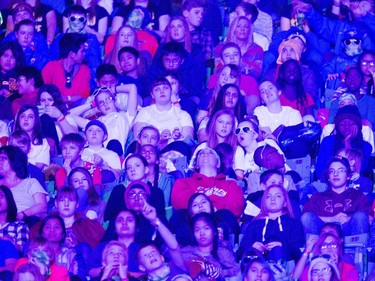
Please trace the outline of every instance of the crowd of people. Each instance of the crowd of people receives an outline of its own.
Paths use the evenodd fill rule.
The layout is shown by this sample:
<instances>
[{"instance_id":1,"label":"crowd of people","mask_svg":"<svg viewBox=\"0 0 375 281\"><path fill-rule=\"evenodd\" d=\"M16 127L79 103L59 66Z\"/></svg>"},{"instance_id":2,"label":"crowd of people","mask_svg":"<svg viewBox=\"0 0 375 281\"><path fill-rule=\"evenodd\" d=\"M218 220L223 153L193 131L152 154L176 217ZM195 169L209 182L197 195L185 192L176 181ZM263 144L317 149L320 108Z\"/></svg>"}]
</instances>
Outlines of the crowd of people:
<instances>
[{"instance_id":1,"label":"crowd of people","mask_svg":"<svg viewBox=\"0 0 375 281\"><path fill-rule=\"evenodd\" d=\"M367 247L375 247L374 197L372 181L375 115L375 4L373 0L270 0L115 0L4 0L0 5L0 244L0 281L128 280L173 281L223 280L270 281L279 280L360 281L366 273L344 250L345 236L369 237ZM311 175L306 178L288 165L287 159L308 158ZM375 261L374 250L369 253L369 261ZM375 280L375 273L369 272L368 280Z\"/></svg>"}]
</instances>

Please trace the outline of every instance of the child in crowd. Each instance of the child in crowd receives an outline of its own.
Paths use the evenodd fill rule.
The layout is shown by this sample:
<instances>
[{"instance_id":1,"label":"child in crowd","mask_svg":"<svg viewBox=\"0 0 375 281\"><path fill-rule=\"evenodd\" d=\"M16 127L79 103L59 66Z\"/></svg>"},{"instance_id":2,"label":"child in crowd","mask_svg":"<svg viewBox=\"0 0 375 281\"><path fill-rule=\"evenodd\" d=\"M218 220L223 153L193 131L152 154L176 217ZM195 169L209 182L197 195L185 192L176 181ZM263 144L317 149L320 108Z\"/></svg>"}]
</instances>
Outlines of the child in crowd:
<instances>
[{"instance_id":1,"label":"child in crowd","mask_svg":"<svg viewBox=\"0 0 375 281\"><path fill-rule=\"evenodd\" d=\"M31 140L31 147L28 156L29 162L37 167L42 170L50 164L50 147L46 139L42 135L41 124L37 107L29 105L25 105L20 108L17 114L16 121L15 120L14 130L21 130L27 133Z\"/></svg>"},{"instance_id":2,"label":"child in crowd","mask_svg":"<svg viewBox=\"0 0 375 281\"><path fill-rule=\"evenodd\" d=\"M77 192L74 188L70 187L64 187L58 191L55 203L55 205L59 215L60 215L64 222L66 230L66 238L65 242L70 248L75 247L81 243L85 242L92 248L96 246L100 241L104 234L104 230L99 221L95 219L93 220L80 216L77 212L78 204L78 196ZM84 245L78 246L79 250L81 246L84 248Z\"/></svg>"},{"instance_id":3,"label":"child in crowd","mask_svg":"<svg viewBox=\"0 0 375 281\"><path fill-rule=\"evenodd\" d=\"M206 3L201 0L189 0L184 2L182 6L182 13L186 20L188 24L191 36L192 43L200 45L201 47L206 61L212 59L214 43L212 37L211 32L202 26L203 18L205 13Z\"/></svg>"},{"instance_id":4,"label":"child in crowd","mask_svg":"<svg viewBox=\"0 0 375 281\"><path fill-rule=\"evenodd\" d=\"M88 146L84 148L81 156L82 160L88 162L92 164L90 169L94 169L94 167L98 167L102 169L111 171L115 177L115 178L119 178L121 168L121 164L119 156L114 152L104 147L103 144L108 138L108 134L106 126L101 122L97 120L92 120L86 125L85 130L85 134L87 141Z\"/></svg>"},{"instance_id":5,"label":"child in crowd","mask_svg":"<svg viewBox=\"0 0 375 281\"><path fill-rule=\"evenodd\" d=\"M25 132L21 130L18 130L13 132L9 138L9 145L15 146L19 148L20 148L27 156L30 151L31 147L31 143L30 136ZM36 166L35 165L28 162L28 166L27 168L29 172L30 177L37 179L41 186L44 187L45 185L44 175L42 171Z\"/></svg>"}]
</instances>

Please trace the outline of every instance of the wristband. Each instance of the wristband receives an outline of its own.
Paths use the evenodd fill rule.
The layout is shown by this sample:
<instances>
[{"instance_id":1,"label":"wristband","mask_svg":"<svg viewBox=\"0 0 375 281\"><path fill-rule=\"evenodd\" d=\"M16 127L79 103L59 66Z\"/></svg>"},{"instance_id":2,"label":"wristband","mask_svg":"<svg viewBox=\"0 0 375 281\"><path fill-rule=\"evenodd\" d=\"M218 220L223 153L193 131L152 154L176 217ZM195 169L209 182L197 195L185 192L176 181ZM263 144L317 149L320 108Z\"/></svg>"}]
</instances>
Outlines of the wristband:
<instances>
[{"instance_id":1,"label":"wristband","mask_svg":"<svg viewBox=\"0 0 375 281\"><path fill-rule=\"evenodd\" d=\"M129 280L126 276L125 278L121 278L121 281L128 281Z\"/></svg>"},{"instance_id":2,"label":"wristband","mask_svg":"<svg viewBox=\"0 0 375 281\"><path fill-rule=\"evenodd\" d=\"M179 104L179 101L174 101L176 102L172 102L173 105Z\"/></svg>"},{"instance_id":3,"label":"wristband","mask_svg":"<svg viewBox=\"0 0 375 281\"><path fill-rule=\"evenodd\" d=\"M303 255L308 256L309 256L311 252L310 252L305 249L303 252Z\"/></svg>"},{"instance_id":4,"label":"wristband","mask_svg":"<svg viewBox=\"0 0 375 281\"><path fill-rule=\"evenodd\" d=\"M61 114L62 116L61 118L61 115L58 119L58 121L59 123L65 120L65 115Z\"/></svg>"},{"instance_id":5,"label":"wristband","mask_svg":"<svg viewBox=\"0 0 375 281\"><path fill-rule=\"evenodd\" d=\"M94 99L91 103L91 108L95 108L96 107L96 103Z\"/></svg>"},{"instance_id":6,"label":"wristband","mask_svg":"<svg viewBox=\"0 0 375 281\"><path fill-rule=\"evenodd\" d=\"M155 222L154 221L153 225L158 228L160 226L161 222L159 218L157 218Z\"/></svg>"}]
</instances>

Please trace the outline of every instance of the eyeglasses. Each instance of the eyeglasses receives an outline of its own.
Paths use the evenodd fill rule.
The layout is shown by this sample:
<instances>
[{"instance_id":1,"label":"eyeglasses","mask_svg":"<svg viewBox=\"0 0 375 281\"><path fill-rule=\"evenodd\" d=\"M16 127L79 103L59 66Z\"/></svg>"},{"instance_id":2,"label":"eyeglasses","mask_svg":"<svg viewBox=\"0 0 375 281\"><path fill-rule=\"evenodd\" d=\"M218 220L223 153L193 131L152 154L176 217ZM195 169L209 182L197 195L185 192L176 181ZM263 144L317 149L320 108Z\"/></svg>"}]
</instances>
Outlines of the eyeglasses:
<instances>
[{"instance_id":1,"label":"eyeglasses","mask_svg":"<svg viewBox=\"0 0 375 281\"><path fill-rule=\"evenodd\" d=\"M342 174L347 172L348 171L344 168L340 168L336 170L334 169L329 169L328 172L330 175L338 173L336 174Z\"/></svg>"},{"instance_id":2,"label":"eyeglasses","mask_svg":"<svg viewBox=\"0 0 375 281\"><path fill-rule=\"evenodd\" d=\"M325 243L323 244L322 244L320 248L323 249L335 249L339 246L335 243Z\"/></svg>"},{"instance_id":3,"label":"eyeglasses","mask_svg":"<svg viewBox=\"0 0 375 281\"><path fill-rule=\"evenodd\" d=\"M242 132L241 131L245 132L243 133L247 133L251 132L255 133L255 132L252 128L248 127L239 127L235 129L235 134L238 135Z\"/></svg>"},{"instance_id":4,"label":"eyeglasses","mask_svg":"<svg viewBox=\"0 0 375 281\"><path fill-rule=\"evenodd\" d=\"M100 108L101 107L105 105L114 99L112 96L110 96L108 97L103 100L97 102L97 104Z\"/></svg>"},{"instance_id":5,"label":"eyeglasses","mask_svg":"<svg viewBox=\"0 0 375 281\"><path fill-rule=\"evenodd\" d=\"M311 272L312 276L326 275L330 274L331 270L331 268L329 267L323 267L325 268L317 269L313 269Z\"/></svg>"},{"instance_id":6,"label":"eyeglasses","mask_svg":"<svg viewBox=\"0 0 375 281\"><path fill-rule=\"evenodd\" d=\"M155 154L157 153L153 150L142 150L140 151L141 155L154 154Z\"/></svg>"},{"instance_id":7,"label":"eyeglasses","mask_svg":"<svg viewBox=\"0 0 375 281\"><path fill-rule=\"evenodd\" d=\"M180 63L181 61L181 59L175 59L163 58L163 63L168 65L173 64L171 65L176 65Z\"/></svg>"},{"instance_id":8,"label":"eyeglasses","mask_svg":"<svg viewBox=\"0 0 375 281\"><path fill-rule=\"evenodd\" d=\"M82 16L70 16L69 19L71 22L75 22L77 20L81 22L82 23L86 21L86 18Z\"/></svg>"},{"instance_id":9,"label":"eyeglasses","mask_svg":"<svg viewBox=\"0 0 375 281\"><path fill-rule=\"evenodd\" d=\"M144 192L135 193L137 192L131 192L128 194L128 198L131 199L135 200L136 198L139 199L145 199L147 198L147 194Z\"/></svg>"},{"instance_id":10,"label":"eyeglasses","mask_svg":"<svg viewBox=\"0 0 375 281\"><path fill-rule=\"evenodd\" d=\"M362 42L361 41L360 39L352 38L350 39L346 39L344 40L344 44L347 46L351 45L352 43L356 45L358 45Z\"/></svg>"},{"instance_id":11,"label":"eyeglasses","mask_svg":"<svg viewBox=\"0 0 375 281\"><path fill-rule=\"evenodd\" d=\"M374 67L375 65L375 61L361 61L361 65L364 66L369 66Z\"/></svg>"}]
</instances>

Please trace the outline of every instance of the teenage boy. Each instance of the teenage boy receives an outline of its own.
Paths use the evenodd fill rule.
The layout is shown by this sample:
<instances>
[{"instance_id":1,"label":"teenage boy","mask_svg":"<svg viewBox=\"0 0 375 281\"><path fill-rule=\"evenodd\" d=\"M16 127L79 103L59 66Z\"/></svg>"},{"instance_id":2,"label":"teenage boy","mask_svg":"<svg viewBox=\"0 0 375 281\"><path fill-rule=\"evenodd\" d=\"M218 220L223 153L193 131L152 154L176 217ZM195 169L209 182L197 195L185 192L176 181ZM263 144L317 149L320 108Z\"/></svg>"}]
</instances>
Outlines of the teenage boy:
<instances>
[{"instance_id":1,"label":"teenage boy","mask_svg":"<svg viewBox=\"0 0 375 281\"><path fill-rule=\"evenodd\" d=\"M192 138L194 133L194 129L192 120L188 113L175 105L179 101L172 101L172 91L171 86L168 80L164 78L155 81L152 86L151 95L155 103L140 110L134 121L133 131L135 135L138 135L141 130L144 126L151 125L158 129L162 140L169 142L181 140L185 138Z\"/></svg>"},{"instance_id":2,"label":"teenage boy","mask_svg":"<svg viewBox=\"0 0 375 281\"><path fill-rule=\"evenodd\" d=\"M85 10L82 6L74 5L69 8L68 15L69 28L58 35L56 37L50 49L50 56L51 60L58 60L61 56L62 51L59 42L66 34L72 33L81 34L85 35L86 39L85 43L86 45L86 51L84 55L84 61L88 66L90 70L91 76L94 78L96 69L101 63L101 56L100 45L95 35L90 33L86 32L87 24L87 14ZM92 85L94 88L95 82L92 78Z\"/></svg>"},{"instance_id":3,"label":"teenage boy","mask_svg":"<svg viewBox=\"0 0 375 281\"><path fill-rule=\"evenodd\" d=\"M13 116L16 116L17 112L21 107L21 106L26 104L35 105L37 104L37 93L39 89L44 83L42 76L39 70L32 66L27 66L18 71L16 82L18 90L18 95L11 98L15 98L12 103L12 108Z\"/></svg>"},{"instance_id":4,"label":"teenage boy","mask_svg":"<svg viewBox=\"0 0 375 281\"><path fill-rule=\"evenodd\" d=\"M49 60L48 53L48 47L47 42L43 35L35 30L34 18L25 15L25 19L20 20L15 26L14 31L9 34L4 38L3 42L13 41L17 41L20 45L22 47L25 58L26 64L37 68L41 70L48 61Z\"/></svg>"},{"instance_id":5,"label":"teenage boy","mask_svg":"<svg viewBox=\"0 0 375 281\"><path fill-rule=\"evenodd\" d=\"M164 258L156 245L151 243L144 244L137 250L137 259L139 264L139 268L148 275L148 280L172 280L174 276L187 272L187 267L184 261L178 242L174 236L158 217L155 208L147 203L145 203L142 209L143 216L153 225L157 228L158 232L164 241L171 259L170 263L165 263Z\"/></svg>"},{"instance_id":6,"label":"teenage boy","mask_svg":"<svg viewBox=\"0 0 375 281\"><path fill-rule=\"evenodd\" d=\"M55 176L56 180L56 186L61 187L66 184L66 179L69 174L71 170L77 167L84 167L86 163L81 159L81 155L85 144L85 139L79 134L75 133L71 133L66 135L61 139L60 144L63 160L63 166L57 171Z\"/></svg>"},{"instance_id":7,"label":"teenage boy","mask_svg":"<svg viewBox=\"0 0 375 281\"><path fill-rule=\"evenodd\" d=\"M150 83L161 77L165 77L172 73L181 83L181 88L185 90L179 93L179 97L184 100L185 108L191 116L195 116L196 105L197 105L205 87L205 81L206 69L199 63L195 62L191 56L179 42L168 42L160 47L160 56L154 59L153 63L150 68L146 80L148 87L145 91L150 94Z\"/></svg>"},{"instance_id":8,"label":"teenage boy","mask_svg":"<svg viewBox=\"0 0 375 281\"><path fill-rule=\"evenodd\" d=\"M182 9L182 13L188 24L191 36L192 42L201 46L206 61L211 59L213 55L213 51L214 43L210 31L201 26L202 24L206 6L204 0L188 0L183 3Z\"/></svg>"},{"instance_id":9,"label":"teenage boy","mask_svg":"<svg viewBox=\"0 0 375 281\"><path fill-rule=\"evenodd\" d=\"M83 62L87 48L86 43L87 39L85 35L76 33L68 33L63 35L59 42L61 59L49 62L42 70L42 75L46 84L54 84L57 86L61 93L63 101L67 103L72 103L82 98L87 98L90 94L90 81L91 77L89 68L83 64Z\"/></svg>"},{"instance_id":10,"label":"teenage boy","mask_svg":"<svg viewBox=\"0 0 375 281\"><path fill-rule=\"evenodd\" d=\"M108 139L108 134L106 126L98 120L92 120L86 125L85 130L85 135L87 142L88 146L84 148L81 156L82 160L91 163L91 168L98 167L104 170L110 170L118 180L121 168L120 157L114 152L105 148L102 144Z\"/></svg>"},{"instance_id":11,"label":"teenage boy","mask_svg":"<svg viewBox=\"0 0 375 281\"><path fill-rule=\"evenodd\" d=\"M123 83L124 84L136 84L138 93L141 97L145 97L146 95L144 92L143 81L143 77L139 75L138 70L140 63L139 52L135 48L131 47L124 47L119 50L118 55L118 59L122 72L119 76L119 84Z\"/></svg>"},{"instance_id":12,"label":"teenage boy","mask_svg":"<svg viewBox=\"0 0 375 281\"><path fill-rule=\"evenodd\" d=\"M260 104L260 101L258 88L258 84L255 78L247 75L241 74L240 85L240 89L244 91L245 95L245 99L247 108L247 112L253 112L254 108ZM241 51L239 47L236 43L230 42L226 42L223 46L220 53L220 64L225 65L232 64L241 67ZM208 81L208 89L214 88L219 77L219 73L216 73L211 75Z\"/></svg>"}]
</instances>

